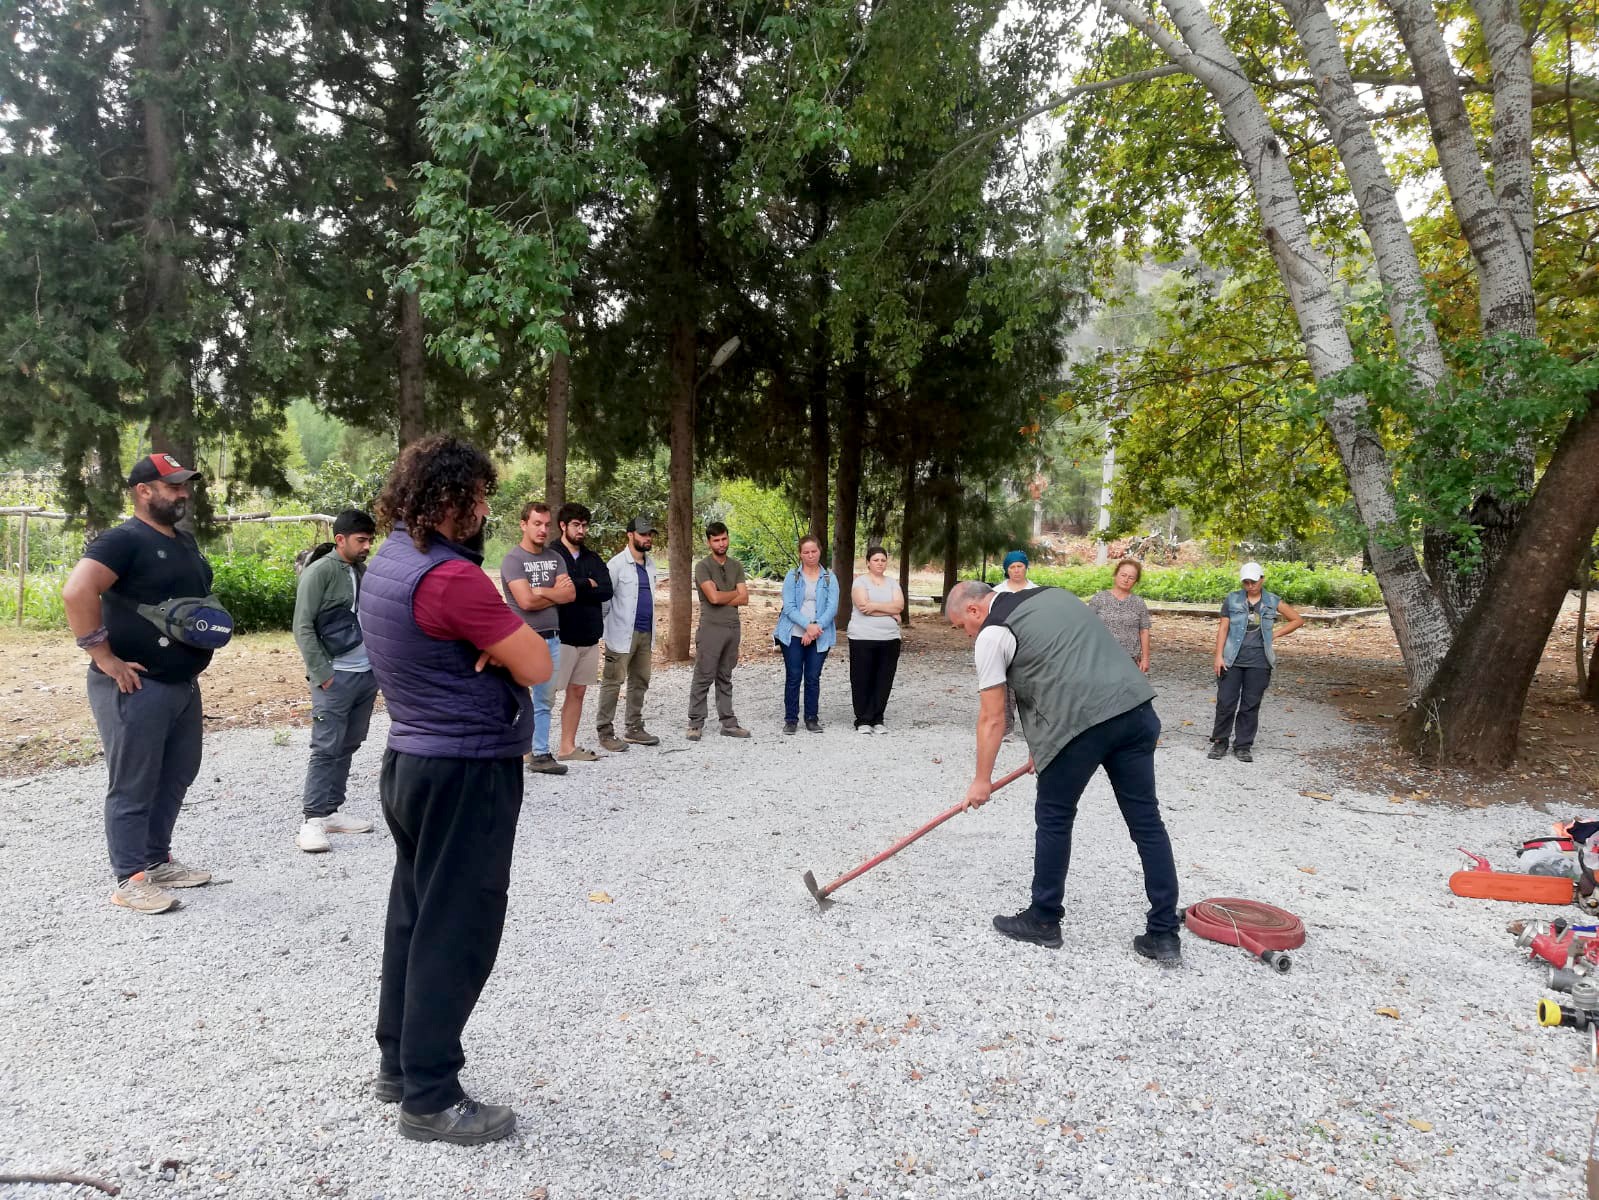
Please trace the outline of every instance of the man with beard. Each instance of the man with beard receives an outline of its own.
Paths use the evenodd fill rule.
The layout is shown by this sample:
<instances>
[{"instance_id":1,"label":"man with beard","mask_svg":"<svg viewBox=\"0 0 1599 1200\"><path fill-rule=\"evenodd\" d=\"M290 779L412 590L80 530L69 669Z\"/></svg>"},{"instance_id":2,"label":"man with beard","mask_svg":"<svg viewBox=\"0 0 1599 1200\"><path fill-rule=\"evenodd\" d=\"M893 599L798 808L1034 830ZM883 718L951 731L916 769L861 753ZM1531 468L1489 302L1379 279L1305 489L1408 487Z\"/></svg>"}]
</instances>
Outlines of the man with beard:
<instances>
[{"instance_id":1,"label":"man with beard","mask_svg":"<svg viewBox=\"0 0 1599 1200\"><path fill-rule=\"evenodd\" d=\"M655 529L652 519L641 514L627 521L625 546L608 563L613 595L604 623L604 662L597 716L597 730L600 746L613 753L628 751L629 744L655 746L661 740L643 727L643 704L651 679L654 621L655 563L650 557ZM624 679L626 694L623 736L618 739L614 726L615 712Z\"/></svg>"},{"instance_id":2,"label":"man with beard","mask_svg":"<svg viewBox=\"0 0 1599 1200\"><path fill-rule=\"evenodd\" d=\"M510 1107L469 1099L457 1078L464 1060L461 1034L493 967L504 927L512 854L524 786L523 758L530 750L533 728L530 687L550 678L551 659L544 642L507 606L482 568L482 532L497 474L485 454L455 437L432 434L403 450L378 501L378 519L393 530L368 567L358 604L366 647L389 712L390 728L380 776L380 797L397 852L387 911L376 1038L381 1051L376 1097L401 1104L398 1129L408 1139L474 1145L506 1137L516 1126Z\"/></svg>"},{"instance_id":3,"label":"man with beard","mask_svg":"<svg viewBox=\"0 0 1599 1200\"><path fill-rule=\"evenodd\" d=\"M332 525L333 543L314 556L299 578L292 626L295 639L304 660L312 698L310 754L302 797L303 821L295 842L307 854L330 850L329 833L369 833L373 823L341 814L352 757L367 735L377 689L356 612L361 580L376 530L372 516L352 508L338 514Z\"/></svg>"},{"instance_id":4,"label":"man with beard","mask_svg":"<svg viewBox=\"0 0 1599 1200\"><path fill-rule=\"evenodd\" d=\"M603 559L585 545L592 512L579 502L563 503L556 516L561 535L554 547L561 556L575 591L574 599L558 608L558 630L562 648L552 690L562 693L560 742L557 756L560 761L596 761L599 755L575 743L586 691L597 682L604 608L612 596L611 576Z\"/></svg>"},{"instance_id":5,"label":"man with beard","mask_svg":"<svg viewBox=\"0 0 1599 1200\"><path fill-rule=\"evenodd\" d=\"M210 882L211 873L178 863L171 855L171 837L186 791L197 775L202 755L202 700L196 677L209 665L213 653L170 638L137 610L139 605L158 605L175 598L208 596L213 573L192 535L175 527L187 515L191 481L198 475L167 454L151 454L137 461L127 477L135 516L91 541L62 589L66 616L77 643L91 658L86 693L104 748L108 779L104 823L115 885L112 903L145 915L164 912L178 904L170 889L196 887Z\"/></svg>"}]
</instances>

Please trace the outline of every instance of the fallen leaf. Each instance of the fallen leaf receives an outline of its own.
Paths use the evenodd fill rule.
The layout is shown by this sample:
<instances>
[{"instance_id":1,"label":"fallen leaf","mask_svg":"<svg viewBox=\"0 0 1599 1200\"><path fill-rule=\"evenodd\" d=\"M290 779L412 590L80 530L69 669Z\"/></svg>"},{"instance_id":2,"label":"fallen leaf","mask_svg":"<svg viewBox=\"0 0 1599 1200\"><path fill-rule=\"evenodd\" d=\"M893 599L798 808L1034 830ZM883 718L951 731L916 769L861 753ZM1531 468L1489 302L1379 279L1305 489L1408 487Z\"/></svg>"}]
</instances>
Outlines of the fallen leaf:
<instances>
[{"instance_id":1,"label":"fallen leaf","mask_svg":"<svg viewBox=\"0 0 1599 1200\"><path fill-rule=\"evenodd\" d=\"M607 893L603 891L595 891L588 894L588 900L593 903L602 904L606 904L613 903L613 898Z\"/></svg>"},{"instance_id":2,"label":"fallen leaf","mask_svg":"<svg viewBox=\"0 0 1599 1200\"><path fill-rule=\"evenodd\" d=\"M675 1158L675 1150L669 1148L667 1149L663 1149L659 1152L659 1156L663 1159L667 1160L671 1160Z\"/></svg>"},{"instance_id":3,"label":"fallen leaf","mask_svg":"<svg viewBox=\"0 0 1599 1200\"><path fill-rule=\"evenodd\" d=\"M1426 1133L1432 1131L1433 1127L1431 1123L1425 1120L1414 1118L1409 1118L1407 1123L1420 1132Z\"/></svg>"},{"instance_id":4,"label":"fallen leaf","mask_svg":"<svg viewBox=\"0 0 1599 1200\"><path fill-rule=\"evenodd\" d=\"M1396 1020L1400 1019L1400 1013L1398 1009L1393 1007L1381 1007L1374 1010L1377 1015L1382 1015Z\"/></svg>"},{"instance_id":5,"label":"fallen leaf","mask_svg":"<svg viewBox=\"0 0 1599 1200\"><path fill-rule=\"evenodd\" d=\"M1298 794L1310 798L1325 801L1330 801L1334 798L1330 794L1307 790L1301 790Z\"/></svg>"},{"instance_id":6,"label":"fallen leaf","mask_svg":"<svg viewBox=\"0 0 1599 1200\"><path fill-rule=\"evenodd\" d=\"M1039 1127L1045 1127L1052 1123L1048 1118L1035 1116L1033 1119L1034 1124Z\"/></svg>"},{"instance_id":7,"label":"fallen leaf","mask_svg":"<svg viewBox=\"0 0 1599 1200\"><path fill-rule=\"evenodd\" d=\"M1298 869L1302 872L1307 874L1314 875L1318 873L1317 867L1311 866L1300 866Z\"/></svg>"}]
</instances>

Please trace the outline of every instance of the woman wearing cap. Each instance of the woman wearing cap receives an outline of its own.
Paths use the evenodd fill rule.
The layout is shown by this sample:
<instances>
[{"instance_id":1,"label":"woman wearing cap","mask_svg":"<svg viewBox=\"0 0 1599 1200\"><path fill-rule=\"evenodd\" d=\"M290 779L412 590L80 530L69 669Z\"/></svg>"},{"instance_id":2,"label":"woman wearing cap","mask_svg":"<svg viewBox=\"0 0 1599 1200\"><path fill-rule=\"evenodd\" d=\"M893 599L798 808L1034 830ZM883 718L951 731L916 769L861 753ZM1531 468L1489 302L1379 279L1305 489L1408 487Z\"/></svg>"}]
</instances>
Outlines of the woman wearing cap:
<instances>
[{"instance_id":1,"label":"woman wearing cap","mask_svg":"<svg viewBox=\"0 0 1599 1200\"><path fill-rule=\"evenodd\" d=\"M808 535L798 542L800 565L787 572L782 589L782 608L773 638L783 654L785 665L785 735L797 731L801 685L803 681L806 730L815 733L823 732L819 719L819 677L828 652L836 641L836 619L839 603L837 576L821 563L821 547L818 539Z\"/></svg>"},{"instance_id":2,"label":"woman wearing cap","mask_svg":"<svg viewBox=\"0 0 1599 1200\"><path fill-rule=\"evenodd\" d=\"M1289 635L1305 623L1300 613L1263 587L1263 569L1253 560L1240 568L1241 587L1224 598L1216 639L1214 666L1218 681L1215 718L1208 758L1219 759L1226 755L1230 738L1236 759L1251 763L1261 701L1268 687L1275 662L1274 639Z\"/></svg>"},{"instance_id":3,"label":"woman wearing cap","mask_svg":"<svg viewBox=\"0 0 1599 1200\"><path fill-rule=\"evenodd\" d=\"M1094 594L1087 602L1115 639L1128 653L1143 672L1149 671L1151 617L1143 599L1131 594L1141 578L1141 564L1128 558L1117 566L1113 576L1113 587Z\"/></svg>"}]
</instances>

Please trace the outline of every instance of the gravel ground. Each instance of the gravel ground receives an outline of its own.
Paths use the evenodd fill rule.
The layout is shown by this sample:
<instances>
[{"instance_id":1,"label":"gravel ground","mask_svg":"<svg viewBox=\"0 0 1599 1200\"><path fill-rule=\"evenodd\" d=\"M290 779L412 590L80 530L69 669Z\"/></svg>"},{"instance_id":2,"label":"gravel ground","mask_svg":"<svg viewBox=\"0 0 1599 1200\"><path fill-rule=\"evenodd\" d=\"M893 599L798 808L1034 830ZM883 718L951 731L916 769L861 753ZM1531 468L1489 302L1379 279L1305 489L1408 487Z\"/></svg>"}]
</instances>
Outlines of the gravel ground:
<instances>
[{"instance_id":1,"label":"gravel ground","mask_svg":"<svg viewBox=\"0 0 1599 1200\"><path fill-rule=\"evenodd\" d=\"M1186 898L1243 894L1302 914L1311 937L1282 977L1235 949L1186 938L1183 970L1163 971L1129 952L1143 909L1138 863L1101 776L1080 813L1063 951L1009 944L989 930L989 916L1025 905L1031 853L1030 780L844 888L839 905L821 913L800 883L806 866L828 880L960 798L969 772L974 698L968 659L938 650L905 659L884 740L850 732L846 656L837 653L823 673L825 734L781 736L777 663L741 667L735 685L751 741L681 739L688 672L659 669L646 713L664 743L528 782L501 960L467 1033L467 1088L517 1107L522 1128L507 1142L476 1149L414 1145L397 1136L394 1109L370 1099L379 946L391 851L386 833L338 838L330 855L294 851L306 735L243 731L214 735L177 835L178 855L220 874L171 915L143 919L107 904L98 767L61 771L0 790L0 844L11 863L0 911L0 1172L77 1171L120 1184L128 1197L933 1197L1577 1196L1595 1102L1584 1034L1536 1027L1539 979L1503 930L1518 906L1457 900L1444 887L1459 843L1496 854L1548 824L1535 809L1454 810L1329 787L1298 754L1356 737L1330 707L1273 695L1254 765L1203 759L1212 685L1200 678L1158 680L1166 735L1157 768ZM375 818L382 722L357 760L349 811ZM0 1196L93 1195L84 1189L0 1185Z\"/></svg>"}]
</instances>

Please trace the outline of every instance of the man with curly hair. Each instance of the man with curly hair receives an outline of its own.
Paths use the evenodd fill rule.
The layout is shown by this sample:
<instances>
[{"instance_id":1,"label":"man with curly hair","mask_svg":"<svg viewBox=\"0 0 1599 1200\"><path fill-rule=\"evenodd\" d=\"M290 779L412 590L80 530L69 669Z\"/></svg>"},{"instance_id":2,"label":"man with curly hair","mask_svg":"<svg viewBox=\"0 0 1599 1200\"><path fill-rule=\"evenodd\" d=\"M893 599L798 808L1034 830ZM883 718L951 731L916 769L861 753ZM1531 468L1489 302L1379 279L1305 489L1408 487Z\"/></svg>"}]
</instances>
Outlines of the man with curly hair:
<instances>
[{"instance_id":1,"label":"man with curly hair","mask_svg":"<svg viewBox=\"0 0 1599 1200\"><path fill-rule=\"evenodd\" d=\"M482 533L497 475L484 453L454 437L434 434L407 447L393 468L378 506L378 521L393 531L370 562L358 604L371 666L386 699L391 724L380 777L382 807L397 850L386 921L377 1031L381 1062L375 1092L385 1102L400 1102L399 1132L410 1139L474 1145L506 1137L516 1126L509 1106L478 1103L467 1096L457 1078L464 1061L460 1036L495 962L504 924L514 835L523 796L522 759L530 750L533 728L530 687L548 680L553 666L545 644L504 602L482 567Z\"/></svg>"}]
</instances>

